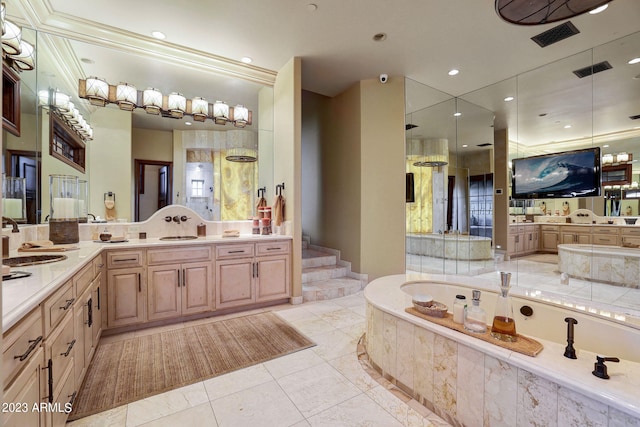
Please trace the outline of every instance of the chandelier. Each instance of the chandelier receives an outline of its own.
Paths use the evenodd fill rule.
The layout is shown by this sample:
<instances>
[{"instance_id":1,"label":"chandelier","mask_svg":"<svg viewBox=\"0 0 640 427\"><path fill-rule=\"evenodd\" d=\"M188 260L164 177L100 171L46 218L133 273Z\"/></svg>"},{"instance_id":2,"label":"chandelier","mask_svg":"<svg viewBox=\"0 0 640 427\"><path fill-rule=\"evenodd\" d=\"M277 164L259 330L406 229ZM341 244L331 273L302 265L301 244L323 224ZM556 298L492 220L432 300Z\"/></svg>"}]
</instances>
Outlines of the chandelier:
<instances>
[{"instance_id":1,"label":"chandelier","mask_svg":"<svg viewBox=\"0 0 640 427\"><path fill-rule=\"evenodd\" d=\"M193 117L194 121L204 122L207 118L213 120L215 124L222 125L230 122L236 127L242 128L252 124L252 112L242 105L230 107L223 101L217 101L213 104L201 97L195 97L189 100L182 93L174 92L164 96L158 89L150 87L141 91L134 86L127 83L121 83L117 85L110 85L105 80L95 77L91 77L79 80L78 96L83 99L87 99L93 105L103 107L110 103L117 104L121 110L132 111L136 108L142 108L149 114L178 119L182 118L186 115Z\"/></svg>"},{"instance_id":2,"label":"chandelier","mask_svg":"<svg viewBox=\"0 0 640 427\"><path fill-rule=\"evenodd\" d=\"M33 70L35 67L35 50L33 45L22 38L22 29L12 22L6 19L6 6L3 1L0 5L0 17L2 28L2 47L3 57L11 67L17 70Z\"/></svg>"},{"instance_id":3,"label":"chandelier","mask_svg":"<svg viewBox=\"0 0 640 427\"><path fill-rule=\"evenodd\" d=\"M495 10L502 19L513 24L522 25L537 25L550 23L571 18L586 12L592 11L610 2L612 0L495 0Z\"/></svg>"}]
</instances>

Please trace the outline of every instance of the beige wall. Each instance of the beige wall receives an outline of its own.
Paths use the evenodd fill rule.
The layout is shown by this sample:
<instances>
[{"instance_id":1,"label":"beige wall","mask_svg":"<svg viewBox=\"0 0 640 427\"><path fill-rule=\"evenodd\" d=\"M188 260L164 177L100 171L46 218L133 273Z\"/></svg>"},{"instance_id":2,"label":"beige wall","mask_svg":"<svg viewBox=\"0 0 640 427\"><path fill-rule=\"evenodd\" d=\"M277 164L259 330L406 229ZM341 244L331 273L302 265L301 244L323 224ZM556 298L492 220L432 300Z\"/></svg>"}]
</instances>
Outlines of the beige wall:
<instances>
[{"instance_id":1,"label":"beige wall","mask_svg":"<svg viewBox=\"0 0 640 427\"><path fill-rule=\"evenodd\" d=\"M294 57L278 72L274 87L274 139L273 143L274 151L273 174L274 184L286 183L283 193L286 199L285 220L291 222L289 233L293 238L292 275L292 297L302 296L301 242L302 238L301 211L301 113L301 59Z\"/></svg>"},{"instance_id":2,"label":"beige wall","mask_svg":"<svg viewBox=\"0 0 640 427\"><path fill-rule=\"evenodd\" d=\"M154 130L137 128L133 128L131 137L132 149L132 158L135 159L161 161L173 161L173 131Z\"/></svg>"},{"instance_id":3,"label":"beige wall","mask_svg":"<svg viewBox=\"0 0 640 427\"><path fill-rule=\"evenodd\" d=\"M508 169L509 155L508 148L509 146L508 131L505 129L494 131L494 163L495 167L494 178L494 224L493 228L494 238L494 248L498 251L507 252L508 246L509 203L510 186ZM501 190L502 194L496 194L497 190Z\"/></svg>"},{"instance_id":4,"label":"beige wall","mask_svg":"<svg viewBox=\"0 0 640 427\"><path fill-rule=\"evenodd\" d=\"M91 124L94 129L94 140L88 143L91 144L89 173L90 193L89 211L94 214L105 218L104 193L111 191L116 194L116 210L118 218L127 218L130 222L133 218L132 202L133 194L132 156L131 113L113 108L98 108L91 114Z\"/></svg>"},{"instance_id":5,"label":"beige wall","mask_svg":"<svg viewBox=\"0 0 640 427\"><path fill-rule=\"evenodd\" d=\"M405 272L405 164L404 155L405 149L404 78L392 76L386 84L380 84L377 78L361 81L361 109L360 113L361 129L361 251L360 267L362 272L368 274L370 280L386 275Z\"/></svg>"},{"instance_id":6,"label":"beige wall","mask_svg":"<svg viewBox=\"0 0 640 427\"><path fill-rule=\"evenodd\" d=\"M391 78L387 84L380 84L377 79L361 81L328 101L308 95L309 107L305 113L306 131L319 133L320 142L313 141L314 136L305 137L311 147L318 146L318 153L310 152L305 156L319 156L319 183L305 183L308 188L316 184L319 192L317 204L321 216L310 229L318 235L310 235L313 243L340 250L342 259L352 262L352 271L368 274L370 280L386 275L404 272L405 218L405 181L404 78ZM312 199L314 194L304 195ZM304 162L314 162L313 158ZM313 114L317 117L307 117Z\"/></svg>"}]
</instances>

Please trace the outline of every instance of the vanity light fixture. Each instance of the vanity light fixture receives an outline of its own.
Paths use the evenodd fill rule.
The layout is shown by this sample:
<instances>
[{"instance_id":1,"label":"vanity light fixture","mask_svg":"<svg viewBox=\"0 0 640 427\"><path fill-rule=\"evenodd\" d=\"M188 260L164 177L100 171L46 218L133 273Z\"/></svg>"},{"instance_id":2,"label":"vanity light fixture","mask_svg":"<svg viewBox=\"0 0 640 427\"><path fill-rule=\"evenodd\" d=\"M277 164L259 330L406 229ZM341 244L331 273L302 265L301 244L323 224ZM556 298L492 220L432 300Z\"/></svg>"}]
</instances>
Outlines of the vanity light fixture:
<instances>
[{"instance_id":1,"label":"vanity light fixture","mask_svg":"<svg viewBox=\"0 0 640 427\"><path fill-rule=\"evenodd\" d=\"M204 122L208 115L209 105L205 98L199 97L194 97L191 102L191 110L193 117L195 121Z\"/></svg>"},{"instance_id":2,"label":"vanity light fixture","mask_svg":"<svg viewBox=\"0 0 640 427\"><path fill-rule=\"evenodd\" d=\"M91 104L97 106L104 107L108 101L109 91L109 87L108 83L104 80L96 77L90 77L86 79L86 95Z\"/></svg>"},{"instance_id":3,"label":"vanity light fixture","mask_svg":"<svg viewBox=\"0 0 640 427\"><path fill-rule=\"evenodd\" d=\"M604 154L602 157L602 164L605 165L609 165L613 164L613 155L611 154Z\"/></svg>"},{"instance_id":4,"label":"vanity light fixture","mask_svg":"<svg viewBox=\"0 0 640 427\"><path fill-rule=\"evenodd\" d=\"M236 127L244 128L249 121L249 110L242 105L237 105L233 109L232 113L229 114L233 116L233 122Z\"/></svg>"},{"instance_id":5,"label":"vanity light fixture","mask_svg":"<svg viewBox=\"0 0 640 427\"><path fill-rule=\"evenodd\" d=\"M216 124L224 125L229 119L229 106L225 103L221 101L216 101L213 106L213 119Z\"/></svg>"},{"instance_id":6,"label":"vanity light fixture","mask_svg":"<svg viewBox=\"0 0 640 427\"><path fill-rule=\"evenodd\" d=\"M159 115L162 107L162 101L163 97L161 92L154 88L148 88L143 91L143 100L142 105L146 112L150 114Z\"/></svg>"},{"instance_id":7,"label":"vanity light fixture","mask_svg":"<svg viewBox=\"0 0 640 427\"><path fill-rule=\"evenodd\" d=\"M124 83L114 86L108 84L101 79L90 78L101 82L100 93L102 97L106 92L106 100L103 104L96 101L92 102L95 105L106 106L107 103L114 103L124 110L133 111L136 107L144 108L147 113L166 117L181 118L187 115L192 116L195 121L203 122L208 118L213 120L215 124L224 125L229 121L237 127L243 128L252 124L252 112L242 105L238 105L234 108L230 108L225 102L217 101L213 104L208 103L203 97L195 97L188 100L181 94L176 91L165 97L158 89L150 87L140 92L134 86ZM96 97L95 81L79 79L78 98L87 99L91 102L91 97ZM106 84L106 89L102 83Z\"/></svg>"},{"instance_id":8,"label":"vanity light fixture","mask_svg":"<svg viewBox=\"0 0 640 427\"><path fill-rule=\"evenodd\" d=\"M4 32L2 36L2 48L4 52L8 55L16 55L20 53L20 44L22 35L21 30L17 25L10 21L5 21L4 26Z\"/></svg>"},{"instance_id":9,"label":"vanity light fixture","mask_svg":"<svg viewBox=\"0 0 640 427\"><path fill-rule=\"evenodd\" d=\"M76 132L83 141L88 141L93 139L93 130L89 124L82 116L74 105L69 96L59 90L50 89L46 90L40 90L38 93L38 101L39 105L50 108L51 112L61 119L62 122L71 130Z\"/></svg>"},{"instance_id":10,"label":"vanity light fixture","mask_svg":"<svg viewBox=\"0 0 640 427\"><path fill-rule=\"evenodd\" d=\"M14 23L6 19L6 6L4 2L0 2L0 16L2 28L2 36L1 41L3 57L6 61L7 65L18 71L26 71L35 69L35 48L32 44L22 39L22 32L20 27Z\"/></svg>"},{"instance_id":11,"label":"vanity light fixture","mask_svg":"<svg viewBox=\"0 0 640 427\"><path fill-rule=\"evenodd\" d=\"M186 98L181 94L176 92L172 92L168 97L168 101L167 105L171 116L179 119L183 117L186 110Z\"/></svg>"},{"instance_id":12,"label":"vanity light fixture","mask_svg":"<svg viewBox=\"0 0 640 427\"><path fill-rule=\"evenodd\" d=\"M126 83L119 83L116 88L116 102L120 109L128 111L132 111L136 108L137 100L137 90L135 86L130 85Z\"/></svg>"}]
</instances>

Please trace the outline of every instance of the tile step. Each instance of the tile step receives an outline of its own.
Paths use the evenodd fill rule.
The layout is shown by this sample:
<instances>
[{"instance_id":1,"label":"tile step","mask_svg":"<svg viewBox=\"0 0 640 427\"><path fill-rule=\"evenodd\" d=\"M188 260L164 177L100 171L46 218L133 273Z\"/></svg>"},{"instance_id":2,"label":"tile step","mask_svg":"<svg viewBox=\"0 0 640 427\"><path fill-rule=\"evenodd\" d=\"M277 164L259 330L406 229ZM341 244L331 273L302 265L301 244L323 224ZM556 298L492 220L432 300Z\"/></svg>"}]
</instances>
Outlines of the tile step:
<instances>
[{"instance_id":1,"label":"tile step","mask_svg":"<svg viewBox=\"0 0 640 427\"><path fill-rule=\"evenodd\" d=\"M339 278L347 276L347 268L345 267L333 265L327 266L321 266L315 267L303 268L302 273L302 283L308 283L312 282Z\"/></svg>"},{"instance_id":2,"label":"tile step","mask_svg":"<svg viewBox=\"0 0 640 427\"><path fill-rule=\"evenodd\" d=\"M360 280L344 277L343 277L333 279L313 282L311 283L303 283L302 290L303 298L303 302L325 300L332 299L354 294L358 292L364 288L364 284Z\"/></svg>"}]
</instances>

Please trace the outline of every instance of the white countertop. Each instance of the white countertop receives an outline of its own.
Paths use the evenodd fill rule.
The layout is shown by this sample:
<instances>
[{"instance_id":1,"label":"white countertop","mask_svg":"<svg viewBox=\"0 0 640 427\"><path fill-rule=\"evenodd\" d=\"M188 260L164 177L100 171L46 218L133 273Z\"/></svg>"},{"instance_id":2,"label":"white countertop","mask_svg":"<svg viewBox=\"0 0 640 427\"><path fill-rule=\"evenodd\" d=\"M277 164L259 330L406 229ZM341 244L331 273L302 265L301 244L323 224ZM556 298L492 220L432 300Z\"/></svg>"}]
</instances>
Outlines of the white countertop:
<instances>
[{"instance_id":1,"label":"white countertop","mask_svg":"<svg viewBox=\"0 0 640 427\"><path fill-rule=\"evenodd\" d=\"M12 268L12 272L19 271L31 272L31 276L2 282L2 329L6 331L37 306L82 268L90 260L104 250L158 247L172 247L219 243L231 244L235 243L277 240L291 240L292 236L280 235L263 235L243 234L238 237L230 237L224 238L219 235L211 235L190 240L170 241L163 241L158 238L140 239L131 239L127 242L119 243L97 243L90 241L81 241L75 245L80 249L61 252L20 252L13 250L9 252L9 257L51 254L66 255L67 259L51 263Z\"/></svg>"}]
</instances>

